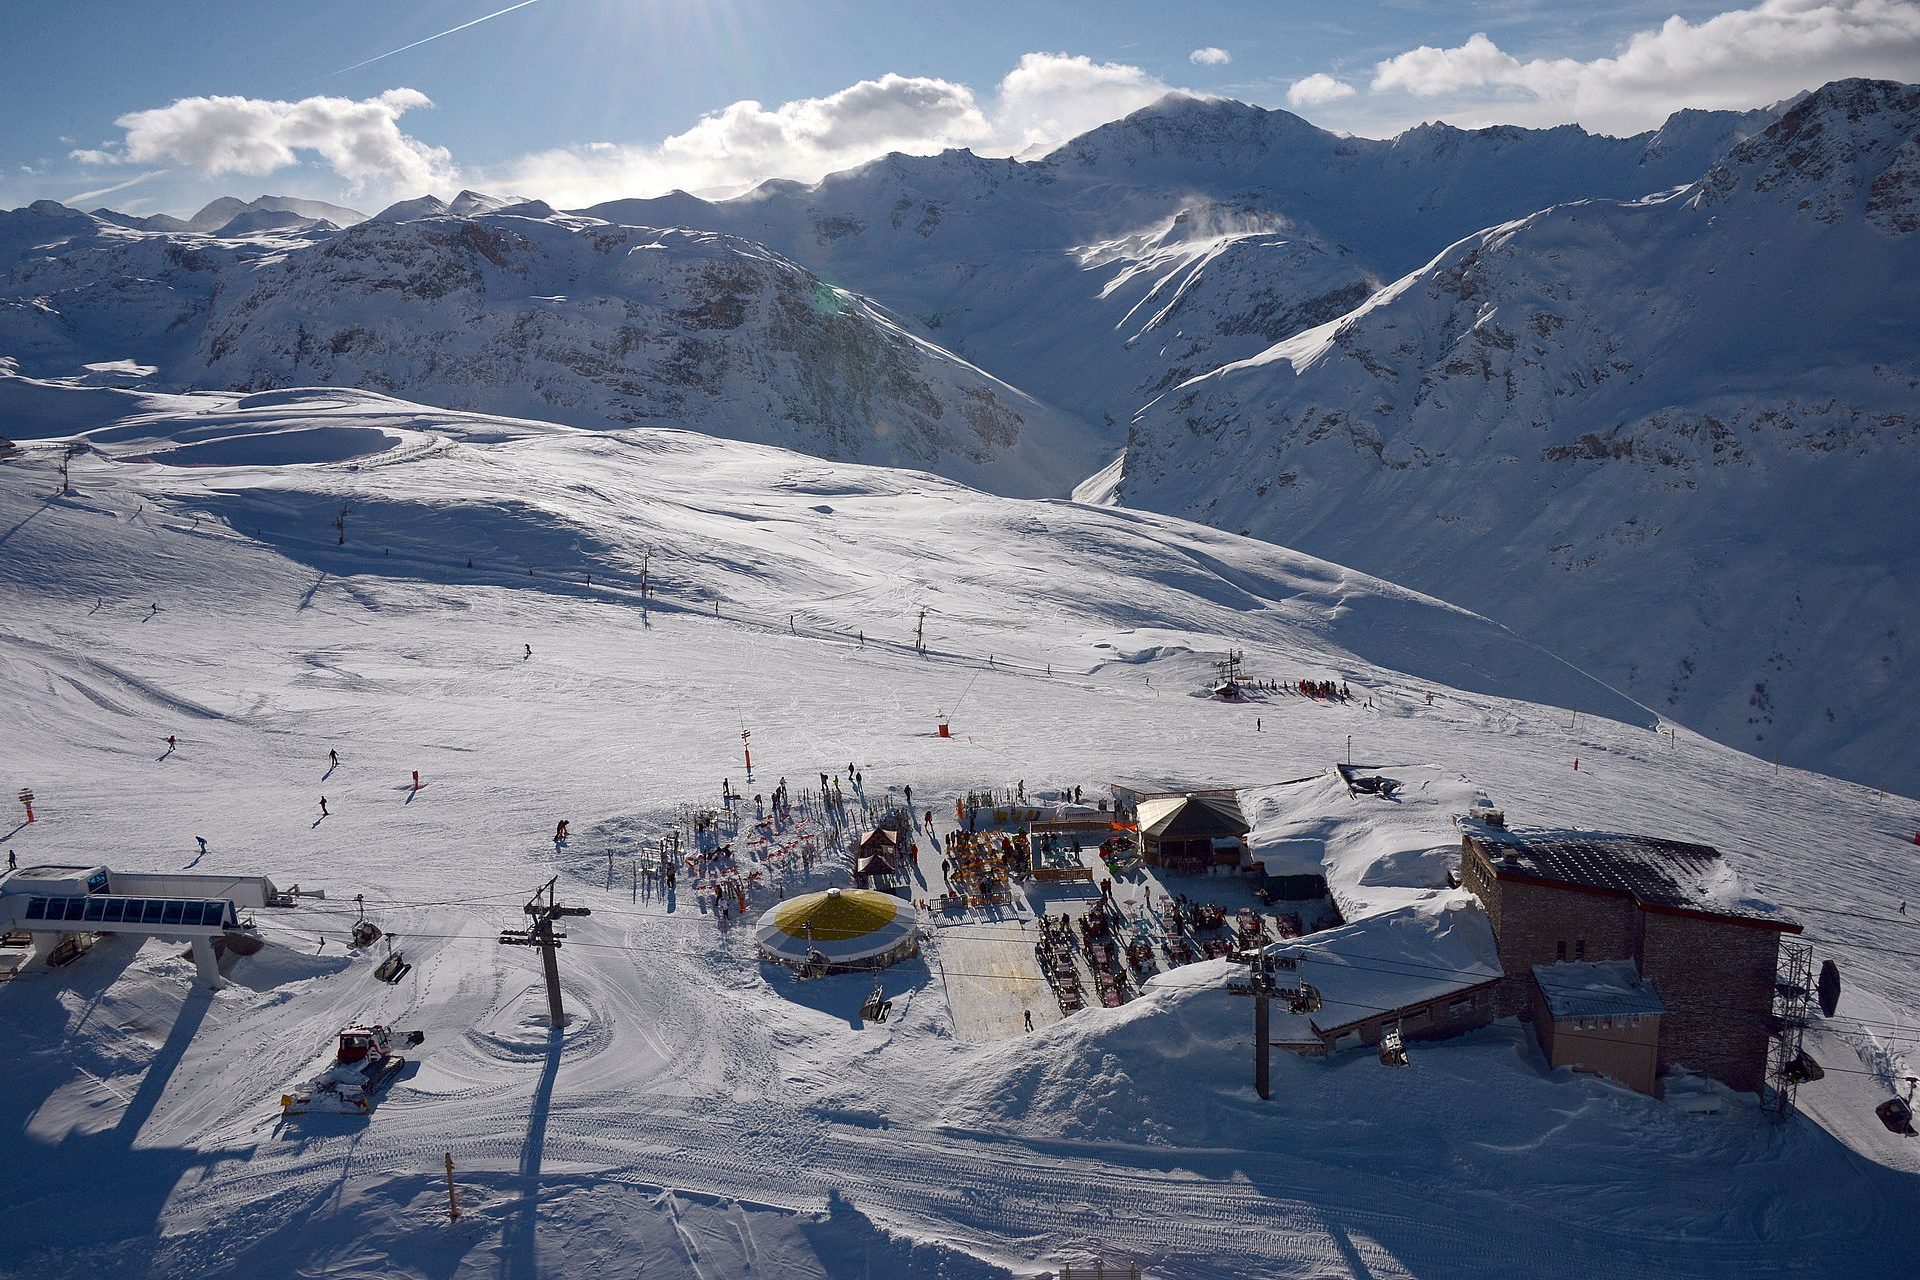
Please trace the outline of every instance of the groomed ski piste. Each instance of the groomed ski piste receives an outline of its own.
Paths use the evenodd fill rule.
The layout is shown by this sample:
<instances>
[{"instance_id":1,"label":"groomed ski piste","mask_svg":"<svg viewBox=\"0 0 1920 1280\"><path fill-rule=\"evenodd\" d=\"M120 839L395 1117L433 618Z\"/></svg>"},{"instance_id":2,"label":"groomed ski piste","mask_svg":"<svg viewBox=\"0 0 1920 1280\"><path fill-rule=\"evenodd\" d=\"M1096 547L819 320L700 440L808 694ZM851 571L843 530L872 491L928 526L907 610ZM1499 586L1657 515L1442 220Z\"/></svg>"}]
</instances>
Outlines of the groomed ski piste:
<instances>
[{"instance_id":1,"label":"groomed ski piste","mask_svg":"<svg viewBox=\"0 0 1920 1280\"><path fill-rule=\"evenodd\" d=\"M255 914L269 944L207 991L177 945L107 936L73 964L0 983L3 1276L1031 1276L1095 1258L1163 1277L1920 1275L1918 1142L1889 1134L1872 1115L1920 1038L1920 935L1906 914L1920 804L1743 756L1671 725L1484 619L1335 565L1163 516L991 497L929 475L865 468L658 428L599 433L436 410L351 391L145 396L0 380L17 455L0 466L0 782L35 790L38 821L4 837L21 862L261 875L328 895ZM1826 1071L1787 1124L1699 1080L1661 1101L1547 1065L1528 1033L1511 1022L1412 1048L1410 1068L1384 1068L1369 1049L1309 1060L1276 1051L1271 1102L1251 1090L1250 1003L1230 996L1225 960L1171 969L1135 999L983 1042L955 1034L955 924L882 976L892 1017L862 1025L868 975L801 981L756 959L750 919L777 896L755 884L745 921L717 922L707 897L629 873L683 808L841 775L856 814L908 785L943 830L961 793L1163 779L1242 787L1255 843L1319 857L1348 922L1312 945L1465 972L1486 952L1478 909L1444 882L1458 812L1491 800L1515 826L1641 832L1715 844L1747 895L1797 921L1847 982L1839 1011L1809 1041ZM280 1095L323 1067L342 1026L420 1027L427 1037L370 1116L280 1116ZM549 1032L538 953L498 941L553 876L560 901L594 913L564 921L565 1030ZM1201 695L1230 647L1256 678L1347 680L1350 702L1274 694L1231 705ZM356 895L415 968L393 986L371 977L384 949L346 946ZM1348 758L1404 783L1398 800L1350 795L1330 769ZM73 438L91 442L58 498L58 455ZM445 1156L452 1155L463 1213L447 1221Z\"/></svg>"}]
</instances>

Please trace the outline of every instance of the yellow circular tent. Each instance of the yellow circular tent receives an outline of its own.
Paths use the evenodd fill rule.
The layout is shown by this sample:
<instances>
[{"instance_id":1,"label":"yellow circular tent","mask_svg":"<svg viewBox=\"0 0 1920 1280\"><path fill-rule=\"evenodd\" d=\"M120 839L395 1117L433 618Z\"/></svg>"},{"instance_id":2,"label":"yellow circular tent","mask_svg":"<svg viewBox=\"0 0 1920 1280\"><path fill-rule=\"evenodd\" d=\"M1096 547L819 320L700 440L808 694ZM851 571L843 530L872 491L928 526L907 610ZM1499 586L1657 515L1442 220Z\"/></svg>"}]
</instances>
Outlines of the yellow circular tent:
<instances>
[{"instance_id":1,"label":"yellow circular tent","mask_svg":"<svg viewBox=\"0 0 1920 1280\"><path fill-rule=\"evenodd\" d=\"M756 937L763 959L794 966L833 969L883 967L918 951L919 935L914 911L906 901L881 892L836 887L787 899L764 913L756 926Z\"/></svg>"}]
</instances>

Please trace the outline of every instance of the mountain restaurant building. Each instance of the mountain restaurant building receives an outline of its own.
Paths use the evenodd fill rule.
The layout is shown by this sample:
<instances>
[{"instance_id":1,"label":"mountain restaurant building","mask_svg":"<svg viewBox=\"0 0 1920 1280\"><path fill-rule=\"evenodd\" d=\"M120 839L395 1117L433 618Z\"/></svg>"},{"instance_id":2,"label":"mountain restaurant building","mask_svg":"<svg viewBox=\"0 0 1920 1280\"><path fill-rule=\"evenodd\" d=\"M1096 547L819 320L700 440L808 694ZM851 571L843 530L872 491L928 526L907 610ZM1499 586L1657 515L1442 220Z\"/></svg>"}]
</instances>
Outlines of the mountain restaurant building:
<instances>
[{"instance_id":1,"label":"mountain restaurant building","mask_svg":"<svg viewBox=\"0 0 1920 1280\"><path fill-rule=\"evenodd\" d=\"M1798 924L1734 909L1738 882L1718 851L1710 846L1636 835L1577 833L1519 835L1476 823L1463 836L1459 880L1485 905L1505 975L1499 1016L1532 1016L1538 967L1622 961L1657 991L1664 1010L1657 1019L1657 1071L1686 1066L1739 1090L1758 1093L1764 1082L1781 933L1800 934Z\"/></svg>"},{"instance_id":2,"label":"mountain restaurant building","mask_svg":"<svg viewBox=\"0 0 1920 1280\"><path fill-rule=\"evenodd\" d=\"M1182 795L1142 798L1137 811L1141 852L1146 862L1176 871L1195 872L1218 867L1240 867L1246 852L1245 838L1251 829L1233 793L1194 793Z\"/></svg>"}]
</instances>

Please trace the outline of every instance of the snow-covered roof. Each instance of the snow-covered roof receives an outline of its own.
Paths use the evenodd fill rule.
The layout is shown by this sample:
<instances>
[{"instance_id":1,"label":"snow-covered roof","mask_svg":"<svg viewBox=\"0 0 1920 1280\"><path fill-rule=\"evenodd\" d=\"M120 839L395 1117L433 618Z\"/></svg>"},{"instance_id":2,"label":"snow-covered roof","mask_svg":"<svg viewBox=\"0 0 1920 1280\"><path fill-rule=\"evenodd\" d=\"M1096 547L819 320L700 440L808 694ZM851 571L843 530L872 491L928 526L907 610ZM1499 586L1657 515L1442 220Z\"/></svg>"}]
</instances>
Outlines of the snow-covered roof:
<instances>
[{"instance_id":1,"label":"snow-covered roof","mask_svg":"<svg viewBox=\"0 0 1920 1280\"><path fill-rule=\"evenodd\" d=\"M1319 990L1323 1007L1310 1018L1315 1035L1497 980L1503 976L1492 931L1479 904L1465 893L1449 893L1354 922L1303 941L1276 945L1269 954L1295 960L1297 977Z\"/></svg>"},{"instance_id":2,"label":"snow-covered roof","mask_svg":"<svg viewBox=\"0 0 1920 1280\"><path fill-rule=\"evenodd\" d=\"M1629 961L1606 962L1570 962L1533 966L1532 972L1554 1020L1579 1017L1664 1013L1667 1009L1648 979L1641 977Z\"/></svg>"},{"instance_id":3,"label":"snow-covered roof","mask_svg":"<svg viewBox=\"0 0 1920 1280\"><path fill-rule=\"evenodd\" d=\"M1643 905L1713 912L1797 932L1798 926L1737 909L1741 891L1736 877L1718 850L1711 846L1648 836L1608 833L1556 833L1521 835L1485 830L1472 838L1481 846L1498 877L1514 875L1627 894Z\"/></svg>"}]
</instances>

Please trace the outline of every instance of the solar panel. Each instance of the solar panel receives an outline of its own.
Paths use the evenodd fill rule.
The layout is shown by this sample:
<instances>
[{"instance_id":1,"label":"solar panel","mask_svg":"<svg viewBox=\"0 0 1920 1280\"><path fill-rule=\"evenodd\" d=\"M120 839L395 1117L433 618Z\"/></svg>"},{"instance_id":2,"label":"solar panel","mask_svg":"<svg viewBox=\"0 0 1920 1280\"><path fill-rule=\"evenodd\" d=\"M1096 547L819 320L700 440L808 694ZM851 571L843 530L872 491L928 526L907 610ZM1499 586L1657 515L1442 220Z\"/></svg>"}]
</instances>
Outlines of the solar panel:
<instances>
[{"instance_id":1,"label":"solar panel","mask_svg":"<svg viewBox=\"0 0 1920 1280\"><path fill-rule=\"evenodd\" d=\"M28 897L24 917L27 921L76 922L103 925L123 924L153 927L216 928L236 924L237 917L231 900L198 900L133 898L108 895L64 895L56 897Z\"/></svg>"}]
</instances>

